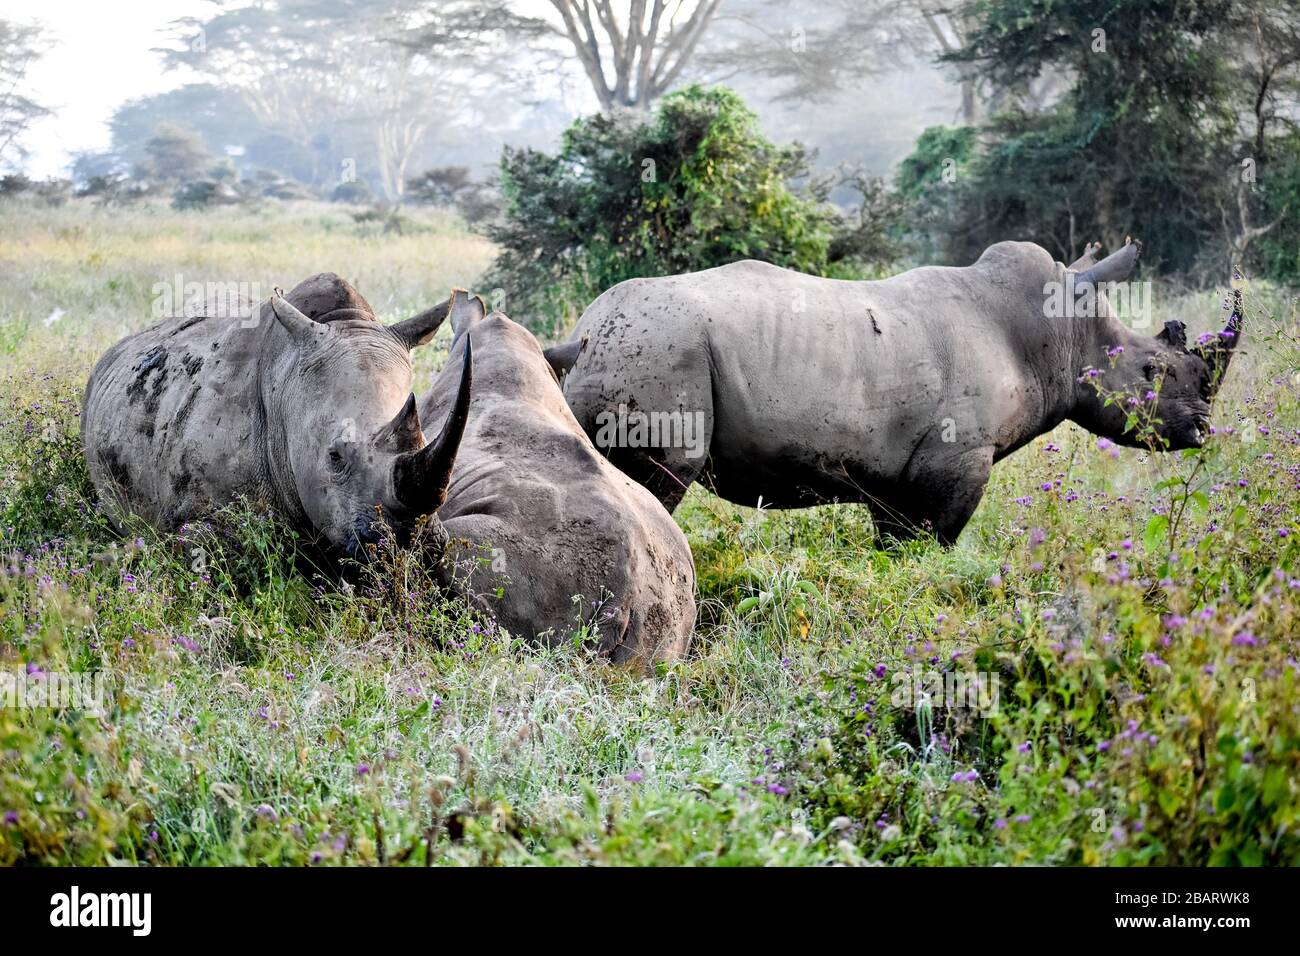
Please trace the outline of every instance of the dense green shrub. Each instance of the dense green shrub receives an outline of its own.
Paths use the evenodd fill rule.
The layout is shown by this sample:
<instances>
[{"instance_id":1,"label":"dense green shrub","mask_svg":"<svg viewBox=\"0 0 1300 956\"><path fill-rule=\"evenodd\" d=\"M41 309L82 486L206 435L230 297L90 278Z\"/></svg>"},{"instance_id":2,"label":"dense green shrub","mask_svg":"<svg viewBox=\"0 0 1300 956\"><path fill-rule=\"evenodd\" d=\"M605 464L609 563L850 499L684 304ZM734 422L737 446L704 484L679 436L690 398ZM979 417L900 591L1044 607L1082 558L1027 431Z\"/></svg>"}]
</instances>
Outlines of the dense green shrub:
<instances>
[{"instance_id":1,"label":"dense green shrub","mask_svg":"<svg viewBox=\"0 0 1300 956\"><path fill-rule=\"evenodd\" d=\"M504 151L501 169L505 216L490 234L503 250L484 286L501 286L516 317L538 326L555 325L578 312L598 294L623 279L703 269L750 257L812 273L825 272L833 220L829 208L791 188L790 181L807 173L809 157L800 145L776 146L763 136L752 113L730 89L692 86L664 98L654 114L598 115L576 121L565 133L560 151L553 155L530 149Z\"/></svg>"},{"instance_id":2,"label":"dense green shrub","mask_svg":"<svg viewBox=\"0 0 1300 956\"><path fill-rule=\"evenodd\" d=\"M1280 281L1294 281L1300 274L1300 131L1294 131L1274 145L1270 163L1261 171L1257 188L1260 198L1261 210L1258 214L1258 225L1274 226L1250 247L1247 263L1258 275Z\"/></svg>"}]
</instances>

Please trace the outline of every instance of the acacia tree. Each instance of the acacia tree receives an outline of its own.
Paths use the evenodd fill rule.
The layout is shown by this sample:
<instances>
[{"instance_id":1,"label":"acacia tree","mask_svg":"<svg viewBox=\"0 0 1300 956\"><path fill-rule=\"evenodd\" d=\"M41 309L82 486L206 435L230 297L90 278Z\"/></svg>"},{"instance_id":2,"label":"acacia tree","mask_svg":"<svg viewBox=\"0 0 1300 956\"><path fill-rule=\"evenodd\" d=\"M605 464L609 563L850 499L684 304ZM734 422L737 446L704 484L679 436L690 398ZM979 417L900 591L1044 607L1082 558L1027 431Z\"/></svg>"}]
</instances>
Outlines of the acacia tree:
<instances>
[{"instance_id":1,"label":"acacia tree","mask_svg":"<svg viewBox=\"0 0 1300 956\"><path fill-rule=\"evenodd\" d=\"M1250 117L1253 124L1253 155L1258 162L1268 159L1270 131L1280 126L1294 130L1298 128L1294 110L1300 98L1300 0L1243 0L1237 8L1236 41L1240 55L1234 58L1251 104Z\"/></svg>"},{"instance_id":2,"label":"acacia tree","mask_svg":"<svg viewBox=\"0 0 1300 956\"><path fill-rule=\"evenodd\" d=\"M726 42L712 43L699 54L700 65L714 75L756 74L777 81L779 98L803 101L862 86L863 80L918 62L936 62L963 49L979 22L971 4L956 0L825 0L813 7L793 9L787 0L732 0L718 18L719 33L725 33ZM1050 67L1040 76L1009 87L995 83L968 62L943 61L961 97L953 118L965 125L975 124L996 110L1012 105L1039 111L1059 90L1058 74Z\"/></svg>"},{"instance_id":3,"label":"acacia tree","mask_svg":"<svg viewBox=\"0 0 1300 956\"><path fill-rule=\"evenodd\" d=\"M1236 177L1235 196L1220 199L1219 206L1223 233L1234 262L1245 262L1253 242L1274 232L1289 216L1293 219L1299 197L1288 187L1297 177L1295 150L1299 125L1295 119L1300 103L1300 0L1243 0L1234 7L1235 21L1229 39L1236 76L1248 106L1243 112L1242 142L1249 145L1243 174ZM1283 236L1283 244L1295 237Z\"/></svg>"},{"instance_id":4,"label":"acacia tree","mask_svg":"<svg viewBox=\"0 0 1300 956\"><path fill-rule=\"evenodd\" d=\"M723 0L549 0L553 14L543 17L528 15L516 0L425 0L421 7L429 22L417 37L428 46L471 56L483 50L485 38L504 36L517 45L527 44L534 61L553 73L565 70L575 58L604 112L619 107L647 110L682 78L716 19Z\"/></svg>"},{"instance_id":5,"label":"acacia tree","mask_svg":"<svg viewBox=\"0 0 1300 956\"><path fill-rule=\"evenodd\" d=\"M1237 120L1230 39L1234 13L1231 0L1111 0L1102 6L1088 0L1058 0L1049 6L1035 0L974 0L967 9L978 28L967 36L965 46L948 59L969 65L994 85L1013 89L1051 69L1069 78L1069 88L1053 107L1039 115L1012 109L995 116L983 133L978 153L955 193L962 198L959 228L951 230L950 259L967 261L990 241L1012 237L1032 239L1068 258L1094 238L1113 246L1130 233L1142 237L1150 264L1182 272L1208 265L1219 231L1217 208L1229 193Z\"/></svg>"},{"instance_id":6,"label":"acacia tree","mask_svg":"<svg viewBox=\"0 0 1300 956\"><path fill-rule=\"evenodd\" d=\"M697 0L688 14L683 14L684 0L630 0L623 17L610 0L550 0L562 19L564 30L604 110L617 106L645 109L672 87L693 55L718 10L721 0Z\"/></svg>"},{"instance_id":7,"label":"acacia tree","mask_svg":"<svg viewBox=\"0 0 1300 956\"><path fill-rule=\"evenodd\" d=\"M184 18L173 23L177 45L162 52L171 66L185 65L209 78L214 85L236 92L258 124L316 161L310 180L319 187L345 171L340 166L351 159L351 170L363 161L372 163L388 200L401 199L409 165L434 124L462 112L466 90L476 81L467 64L437 56L442 50L410 44L409 35L421 22L422 5L403 0L278 0L274 3L219 8L212 16Z\"/></svg>"},{"instance_id":8,"label":"acacia tree","mask_svg":"<svg viewBox=\"0 0 1300 956\"><path fill-rule=\"evenodd\" d=\"M27 155L20 138L35 121L50 114L50 110L37 102L23 91L28 70L45 52L47 41L40 27L35 24L23 24L0 18L0 165L13 163Z\"/></svg>"}]
</instances>

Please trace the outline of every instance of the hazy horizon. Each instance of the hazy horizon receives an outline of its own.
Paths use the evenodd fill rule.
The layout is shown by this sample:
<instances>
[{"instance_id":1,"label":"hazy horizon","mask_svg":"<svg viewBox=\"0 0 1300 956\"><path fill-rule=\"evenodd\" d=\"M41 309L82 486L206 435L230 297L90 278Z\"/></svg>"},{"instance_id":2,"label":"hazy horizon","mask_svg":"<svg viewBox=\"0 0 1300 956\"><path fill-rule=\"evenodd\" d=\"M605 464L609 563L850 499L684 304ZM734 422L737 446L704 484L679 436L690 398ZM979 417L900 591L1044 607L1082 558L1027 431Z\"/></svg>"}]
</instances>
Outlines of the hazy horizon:
<instances>
[{"instance_id":1,"label":"hazy horizon","mask_svg":"<svg viewBox=\"0 0 1300 956\"><path fill-rule=\"evenodd\" d=\"M21 139L30 154L15 165L30 178L66 177L75 153L108 149L112 145L109 120L123 104L205 79L187 68L167 70L157 50L170 40L169 24L178 18L211 12L215 7L207 0L140 0L128 5L108 5L88 0L50 0L38 6L18 0L0 0L0 17L21 22L37 22L46 30L50 43L46 54L29 69L27 87L36 100L54 112L34 123ZM955 89L933 65L923 64L860 80L861 86L811 102L789 102L771 98L770 83L740 74L725 81L739 90L758 114L767 135L777 143L798 139L818 151L821 166L854 161L881 175L908 153L916 137L926 126L954 121L957 102ZM598 107L588 85L575 74L576 82L558 82L547 95L570 118L592 112ZM500 143L552 146L556 131L548 129L547 142L501 133ZM448 146L446 162L466 162L455 144Z\"/></svg>"}]
</instances>

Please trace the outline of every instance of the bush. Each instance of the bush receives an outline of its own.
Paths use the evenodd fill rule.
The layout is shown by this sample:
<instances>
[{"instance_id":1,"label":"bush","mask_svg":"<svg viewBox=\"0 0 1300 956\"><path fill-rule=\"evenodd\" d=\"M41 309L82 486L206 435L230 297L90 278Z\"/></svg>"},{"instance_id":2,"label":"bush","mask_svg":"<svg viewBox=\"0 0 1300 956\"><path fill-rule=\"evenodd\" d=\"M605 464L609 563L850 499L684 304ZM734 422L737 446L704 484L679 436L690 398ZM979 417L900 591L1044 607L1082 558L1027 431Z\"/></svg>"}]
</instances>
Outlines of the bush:
<instances>
[{"instance_id":1,"label":"bush","mask_svg":"<svg viewBox=\"0 0 1300 956\"><path fill-rule=\"evenodd\" d=\"M1271 161L1262 168L1257 188L1261 194L1262 211L1256 217L1257 224L1262 226L1277 223L1248 249L1248 263L1254 273L1274 280L1292 282L1300 273L1300 132L1293 132L1273 146Z\"/></svg>"},{"instance_id":2,"label":"bush","mask_svg":"<svg viewBox=\"0 0 1300 956\"><path fill-rule=\"evenodd\" d=\"M178 209L202 208L215 205L225 205L237 203L241 200L237 191L228 183L211 179L203 179L184 183L173 194L172 207Z\"/></svg>"},{"instance_id":3,"label":"bush","mask_svg":"<svg viewBox=\"0 0 1300 956\"><path fill-rule=\"evenodd\" d=\"M416 202L456 209L466 221L471 223L491 218L497 211L496 199L486 184L473 180L469 168L464 166L440 166L431 168L417 176L407 180L405 197Z\"/></svg>"},{"instance_id":4,"label":"bush","mask_svg":"<svg viewBox=\"0 0 1300 956\"><path fill-rule=\"evenodd\" d=\"M341 183L335 187L330 196L331 201L356 204L364 204L373 202L374 195L369 185L363 180L357 180Z\"/></svg>"},{"instance_id":5,"label":"bush","mask_svg":"<svg viewBox=\"0 0 1300 956\"><path fill-rule=\"evenodd\" d=\"M505 216L489 233L503 250L485 284L505 288L520 319L552 328L573 316L602 291L625 279L698 270L752 257L817 275L826 271L832 219L830 209L788 185L807 173L809 156L800 145L774 146L760 133L754 114L729 89L692 86L664 98L653 115L603 114L576 121L565 133L559 154L506 148L500 165Z\"/></svg>"},{"instance_id":6,"label":"bush","mask_svg":"<svg viewBox=\"0 0 1300 956\"><path fill-rule=\"evenodd\" d=\"M30 191L34 185L31 179L22 173L0 176L0 197L12 197Z\"/></svg>"}]
</instances>

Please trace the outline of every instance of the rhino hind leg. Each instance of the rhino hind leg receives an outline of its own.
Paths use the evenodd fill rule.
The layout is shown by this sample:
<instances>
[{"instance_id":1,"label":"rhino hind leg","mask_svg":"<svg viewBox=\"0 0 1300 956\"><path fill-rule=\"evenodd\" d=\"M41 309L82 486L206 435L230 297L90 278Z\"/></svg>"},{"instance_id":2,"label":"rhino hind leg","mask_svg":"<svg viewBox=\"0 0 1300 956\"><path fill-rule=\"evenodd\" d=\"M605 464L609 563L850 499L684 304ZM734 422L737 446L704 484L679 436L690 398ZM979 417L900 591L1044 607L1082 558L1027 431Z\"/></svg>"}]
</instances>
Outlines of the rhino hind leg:
<instances>
[{"instance_id":1,"label":"rhino hind leg","mask_svg":"<svg viewBox=\"0 0 1300 956\"><path fill-rule=\"evenodd\" d=\"M914 464L900 487L888 495L868 502L876 528L878 546L887 546L890 539L903 543L930 534L945 547L954 545L978 506L990 476L993 460L993 448L980 448L965 451L923 464Z\"/></svg>"},{"instance_id":2,"label":"rhino hind leg","mask_svg":"<svg viewBox=\"0 0 1300 956\"><path fill-rule=\"evenodd\" d=\"M704 470L705 458L693 460L681 455L672 454L673 449L608 449L608 458L612 464L650 492L671 514L681 502L690 486L700 478Z\"/></svg>"},{"instance_id":3,"label":"rhino hind leg","mask_svg":"<svg viewBox=\"0 0 1300 956\"><path fill-rule=\"evenodd\" d=\"M672 389L668 380L654 380L621 385L611 391L578 387L565 393L577 420L600 453L628 477L645 487L671 513L680 503L690 486L706 472L716 425L708 366L700 359L699 368L690 368L672 383L684 382Z\"/></svg>"}]
</instances>

